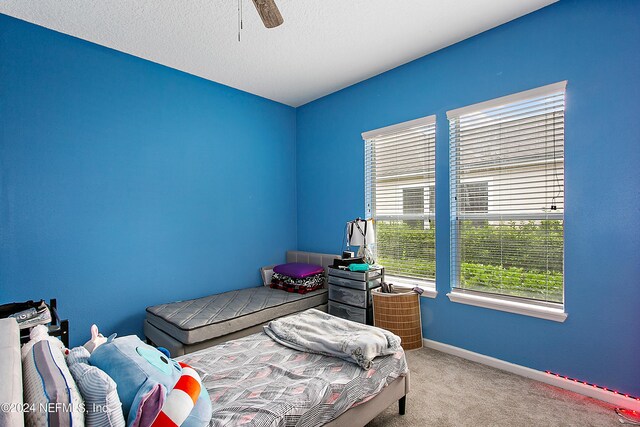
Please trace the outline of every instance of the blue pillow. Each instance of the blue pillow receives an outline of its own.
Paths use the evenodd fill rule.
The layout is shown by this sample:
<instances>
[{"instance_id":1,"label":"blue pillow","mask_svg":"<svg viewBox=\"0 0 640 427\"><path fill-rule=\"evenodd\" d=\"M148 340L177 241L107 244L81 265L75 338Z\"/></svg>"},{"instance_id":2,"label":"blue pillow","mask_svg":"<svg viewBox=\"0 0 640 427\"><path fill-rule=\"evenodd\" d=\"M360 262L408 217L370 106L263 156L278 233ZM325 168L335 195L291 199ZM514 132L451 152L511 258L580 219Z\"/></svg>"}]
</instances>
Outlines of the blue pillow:
<instances>
[{"instance_id":1,"label":"blue pillow","mask_svg":"<svg viewBox=\"0 0 640 427\"><path fill-rule=\"evenodd\" d=\"M85 403L85 427L125 427L125 422L121 402L118 396L116 383L103 370L88 364L90 353L83 347L76 347L71 350L67 358L67 363L84 399Z\"/></svg>"}]
</instances>

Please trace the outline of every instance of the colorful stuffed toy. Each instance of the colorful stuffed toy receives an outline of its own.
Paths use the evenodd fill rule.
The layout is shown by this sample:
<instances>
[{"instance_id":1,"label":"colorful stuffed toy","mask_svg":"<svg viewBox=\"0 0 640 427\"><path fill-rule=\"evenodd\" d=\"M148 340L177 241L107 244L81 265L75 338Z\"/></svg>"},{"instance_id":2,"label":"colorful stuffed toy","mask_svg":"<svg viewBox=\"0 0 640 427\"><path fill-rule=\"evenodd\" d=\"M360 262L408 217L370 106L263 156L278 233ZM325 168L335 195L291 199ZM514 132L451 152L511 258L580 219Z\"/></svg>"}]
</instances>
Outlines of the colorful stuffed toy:
<instances>
[{"instance_id":1,"label":"colorful stuffed toy","mask_svg":"<svg viewBox=\"0 0 640 427\"><path fill-rule=\"evenodd\" d=\"M211 417L211 404L207 390L202 386L200 378L196 371L184 363L178 363L159 350L142 342L137 336L128 336L117 338L113 335L94 349L89 359L89 363L104 371L115 381L127 424L132 427L163 426L201 427L208 425Z\"/></svg>"}]
</instances>

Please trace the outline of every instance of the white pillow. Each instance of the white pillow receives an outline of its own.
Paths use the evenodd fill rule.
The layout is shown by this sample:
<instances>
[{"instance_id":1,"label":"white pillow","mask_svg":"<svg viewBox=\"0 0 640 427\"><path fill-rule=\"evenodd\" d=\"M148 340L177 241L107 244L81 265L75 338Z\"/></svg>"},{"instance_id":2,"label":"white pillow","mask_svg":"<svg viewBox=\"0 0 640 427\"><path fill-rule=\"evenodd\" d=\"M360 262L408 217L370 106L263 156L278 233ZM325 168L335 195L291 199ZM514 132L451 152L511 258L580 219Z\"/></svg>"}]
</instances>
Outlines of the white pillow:
<instances>
[{"instance_id":1,"label":"white pillow","mask_svg":"<svg viewBox=\"0 0 640 427\"><path fill-rule=\"evenodd\" d=\"M27 344L23 353L23 382L26 426L45 427L52 425L58 425L62 427L84 427L84 403L73 378L66 364L60 341L34 329L31 335L32 340Z\"/></svg>"},{"instance_id":2,"label":"white pillow","mask_svg":"<svg viewBox=\"0 0 640 427\"><path fill-rule=\"evenodd\" d=\"M270 287L271 281L273 274L273 269L276 265L270 265L272 266L267 266L263 267L260 269L263 282L263 286Z\"/></svg>"}]
</instances>

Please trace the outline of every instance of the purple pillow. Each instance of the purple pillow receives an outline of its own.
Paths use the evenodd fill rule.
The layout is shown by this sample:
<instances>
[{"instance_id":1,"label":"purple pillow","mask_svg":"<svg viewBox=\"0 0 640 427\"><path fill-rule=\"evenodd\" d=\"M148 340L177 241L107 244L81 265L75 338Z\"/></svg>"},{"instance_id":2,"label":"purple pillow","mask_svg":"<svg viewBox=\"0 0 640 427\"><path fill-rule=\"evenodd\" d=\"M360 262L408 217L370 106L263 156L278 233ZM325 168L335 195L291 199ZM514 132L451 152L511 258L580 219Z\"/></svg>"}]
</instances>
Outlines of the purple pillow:
<instances>
[{"instance_id":1,"label":"purple pillow","mask_svg":"<svg viewBox=\"0 0 640 427\"><path fill-rule=\"evenodd\" d=\"M290 277L300 279L317 274L325 272L322 266L310 264L302 263L288 263L275 266L272 270L276 273Z\"/></svg>"}]
</instances>

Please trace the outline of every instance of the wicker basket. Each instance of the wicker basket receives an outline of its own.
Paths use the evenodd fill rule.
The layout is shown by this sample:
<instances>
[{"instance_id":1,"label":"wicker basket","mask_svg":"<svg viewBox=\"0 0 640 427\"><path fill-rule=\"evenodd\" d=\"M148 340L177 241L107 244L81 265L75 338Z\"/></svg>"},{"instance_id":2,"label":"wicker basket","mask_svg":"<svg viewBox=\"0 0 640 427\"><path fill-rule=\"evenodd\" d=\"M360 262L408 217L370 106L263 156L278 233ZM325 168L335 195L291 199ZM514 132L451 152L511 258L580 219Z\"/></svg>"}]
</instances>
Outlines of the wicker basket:
<instances>
[{"instance_id":1,"label":"wicker basket","mask_svg":"<svg viewBox=\"0 0 640 427\"><path fill-rule=\"evenodd\" d=\"M419 295L407 288L402 288L396 287L395 293L382 293L380 288L372 290L374 321L375 326L388 330L401 337L401 344L404 350L410 350L422 348L423 344L420 310Z\"/></svg>"}]
</instances>

